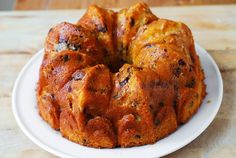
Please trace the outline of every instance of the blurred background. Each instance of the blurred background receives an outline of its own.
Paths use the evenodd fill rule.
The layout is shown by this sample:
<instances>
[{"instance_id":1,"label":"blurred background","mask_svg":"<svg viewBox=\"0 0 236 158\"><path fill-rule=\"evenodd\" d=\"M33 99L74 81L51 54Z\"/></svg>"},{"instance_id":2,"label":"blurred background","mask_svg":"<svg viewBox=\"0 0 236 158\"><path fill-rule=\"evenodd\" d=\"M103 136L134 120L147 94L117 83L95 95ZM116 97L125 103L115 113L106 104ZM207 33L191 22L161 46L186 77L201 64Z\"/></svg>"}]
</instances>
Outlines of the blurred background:
<instances>
[{"instance_id":1,"label":"blurred background","mask_svg":"<svg viewBox=\"0 0 236 158\"><path fill-rule=\"evenodd\" d=\"M129 6L136 3L140 1L140 0L0 0L0 10L38 10L59 9L72 9L87 8L88 5L92 4L96 4L102 7L112 8L116 7L120 7ZM225 4L231 4L236 3L236 0L142 0L142 1L146 2L149 6L167 6L186 5L196 5Z\"/></svg>"}]
</instances>

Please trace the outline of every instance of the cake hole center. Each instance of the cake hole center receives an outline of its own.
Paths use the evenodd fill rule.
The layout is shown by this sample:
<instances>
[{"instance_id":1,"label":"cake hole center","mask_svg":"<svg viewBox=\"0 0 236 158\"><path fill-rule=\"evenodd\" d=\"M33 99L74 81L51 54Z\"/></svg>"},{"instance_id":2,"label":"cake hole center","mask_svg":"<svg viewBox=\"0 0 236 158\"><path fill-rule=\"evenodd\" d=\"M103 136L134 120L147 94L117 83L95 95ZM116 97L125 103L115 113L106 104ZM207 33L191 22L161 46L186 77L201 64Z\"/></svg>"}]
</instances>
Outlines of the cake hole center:
<instances>
[{"instance_id":1,"label":"cake hole center","mask_svg":"<svg viewBox=\"0 0 236 158\"><path fill-rule=\"evenodd\" d=\"M112 73L116 73L120 71L118 70L125 64L132 64L122 59L120 59L115 62L108 65L109 68Z\"/></svg>"}]
</instances>

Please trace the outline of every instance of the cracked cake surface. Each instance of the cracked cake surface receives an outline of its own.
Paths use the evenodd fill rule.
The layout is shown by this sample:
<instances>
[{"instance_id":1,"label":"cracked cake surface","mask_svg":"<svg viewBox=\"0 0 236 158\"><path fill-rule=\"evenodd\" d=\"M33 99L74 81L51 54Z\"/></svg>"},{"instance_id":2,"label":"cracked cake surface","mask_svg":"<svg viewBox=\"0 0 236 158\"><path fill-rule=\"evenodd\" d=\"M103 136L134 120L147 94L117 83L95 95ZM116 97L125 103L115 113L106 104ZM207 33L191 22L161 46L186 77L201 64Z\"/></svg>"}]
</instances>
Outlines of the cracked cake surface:
<instances>
[{"instance_id":1,"label":"cracked cake surface","mask_svg":"<svg viewBox=\"0 0 236 158\"><path fill-rule=\"evenodd\" d=\"M197 111L206 93L206 87L204 83L204 76L199 59L196 53L192 34L190 29L183 23L156 17L145 3L139 3L131 7L117 12L99 7L95 5L90 6L85 14L74 24L63 22L50 29L46 39L44 57L41 65L37 91L37 102L40 116L53 128L60 131L63 137L82 145L99 148L129 147L155 143L158 140L167 136L176 130L182 124L187 122Z\"/></svg>"}]
</instances>

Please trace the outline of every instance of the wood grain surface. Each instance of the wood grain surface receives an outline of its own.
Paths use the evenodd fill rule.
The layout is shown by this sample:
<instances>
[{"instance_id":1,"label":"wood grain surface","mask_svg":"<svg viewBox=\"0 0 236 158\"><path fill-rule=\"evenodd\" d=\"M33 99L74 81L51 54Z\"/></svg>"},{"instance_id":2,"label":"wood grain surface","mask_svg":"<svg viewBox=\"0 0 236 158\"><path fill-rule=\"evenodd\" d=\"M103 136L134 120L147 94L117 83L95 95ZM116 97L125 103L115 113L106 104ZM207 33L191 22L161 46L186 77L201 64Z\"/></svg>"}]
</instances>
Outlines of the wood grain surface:
<instances>
[{"instance_id":1,"label":"wood grain surface","mask_svg":"<svg viewBox=\"0 0 236 158\"><path fill-rule=\"evenodd\" d=\"M188 145L177 151L165 157L174 158L191 157L198 158L202 157L207 158L219 158L223 157L232 158L236 156L236 5L218 5L216 6L199 6L177 7L170 7L152 8L153 12L160 17L181 21L187 24L191 29L194 35L195 41L208 50L210 54L215 60L220 68L224 83L224 98L219 112L212 123L201 135ZM58 10L56 11L28 11L0 12L0 157L15 157L20 158L27 157L36 158L41 157L45 158L56 157L38 147L27 138L19 128L13 116L11 102L11 96L13 85L18 74L21 69L26 63L37 51L43 47L44 40L49 28L60 22L65 21L74 22L79 18L82 11L76 10Z\"/></svg>"},{"instance_id":2,"label":"wood grain surface","mask_svg":"<svg viewBox=\"0 0 236 158\"><path fill-rule=\"evenodd\" d=\"M16 0L15 7L13 7L17 10L24 10L45 9L75 9L86 8L91 4L96 4L102 7L119 8L123 8L123 7L128 5L132 5L138 2L143 1L147 3L148 5L153 7L156 6L161 6L192 5L198 5L219 4L229 4L236 3L236 0Z\"/></svg>"}]
</instances>

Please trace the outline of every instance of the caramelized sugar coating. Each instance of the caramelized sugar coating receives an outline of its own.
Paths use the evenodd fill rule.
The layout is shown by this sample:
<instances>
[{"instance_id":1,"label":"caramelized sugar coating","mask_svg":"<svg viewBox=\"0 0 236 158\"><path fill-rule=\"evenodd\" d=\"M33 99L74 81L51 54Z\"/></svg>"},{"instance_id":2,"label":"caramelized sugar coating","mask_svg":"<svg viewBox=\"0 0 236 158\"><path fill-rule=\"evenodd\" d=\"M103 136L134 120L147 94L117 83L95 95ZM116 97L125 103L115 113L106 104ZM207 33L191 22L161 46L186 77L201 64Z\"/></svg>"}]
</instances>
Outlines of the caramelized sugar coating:
<instances>
[{"instance_id":1,"label":"caramelized sugar coating","mask_svg":"<svg viewBox=\"0 0 236 158\"><path fill-rule=\"evenodd\" d=\"M154 71L148 68L143 68L132 66L134 65L125 64L119 71L119 72L113 75L113 86L110 102L110 107L109 107L106 115L112 120L113 124L117 130L118 144L124 147L141 145L149 143L153 143L167 134L173 132L177 127L176 116L172 105L172 101L174 98L174 87L170 84L164 80ZM169 122L165 122L166 119L169 119ZM157 130L164 129L160 131Z\"/></svg>"},{"instance_id":2,"label":"caramelized sugar coating","mask_svg":"<svg viewBox=\"0 0 236 158\"><path fill-rule=\"evenodd\" d=\"M116 26L116 21L115 21L117 13L111 10L101 8L95 5L90 5L87 11L84 15L77 23L77 25L81 25L90 30L95 34L101 46L104 53L105 53L104 58L106 65L110 66L116 64L117 66L119 60L119 56L114 45L116 44L115 40L114 29Z\"/></svg>"},{"instance_id":3,"label":"caramelized sugar coating","mask_svg":"<svg viewBox=\"0 0 236 158\"><path fill-rule=\"evenodd\" d=\"M100 147L114 147L116 144L116 138L112 124L109 119L105 118L104 112L108 109L111 90L111 75L109 70L106 66L102 65L97 65L95 66L78 70L73 74L71 80L61 89L57 95L58 97L58 103L61 105L62 113L60 117L60 129L63 136L75 142L89 146ZM68 121L68 119L71 120L73 121Z\"/></svg>"},{"instance_id":4,"label":"caramelized sugar coating","mask_svg":"<svg viewBox=\"0 0 236 158\"><path fill-rule=\"evenodd\" d=\"M76 26L72 24L64 22L51 29L48 34L45 45L45 52L43 61L40 70L40 76L38 84L37 93L38 102L39 110L41 116L45 120L55 129L59 129L59 119L60 109L55 98L55 93L63 87L68 81L71 77L71 74L78 69L86 67L90 65L95 65L103 62L103 53L99 46L95 36L88 30L80 26Z\"/></svg>"},{"instance_id":5,"label":"caramelized sugar coating","mask_svg":"<svg viewBox=\"0 0 236 158\"><path fill-rule=\"evenodd\" d=\"M122 58L126 61L130 62L129 58L128 58L130 54L128 50L131 41L132 41L138 30L141 26L144 26L158 19L151 11L147 5L148 4L142 3L137 3L137 4L127 9L123 9L117 13L116 26L117 26L116 31L116 36L117 50L120 54Z\"/></svg>"},{"instance_id":6,"label":"caramelized sugar coating","mask_svg":"<svg viewBox=\"0 0 236 158\"><path fill-rule=\"evenodd\" d=\"M130 53L132 56L131 58L134 65L145 67L148 67L152 69L166 80L173 84L175 89L175 98L173 101L173 105L176 107L177 119L179 123L184 123L196 112L200 105L205 95L205 84L203 83L204 77L200 66L199 59L195 51L193 38L190 30L185 24L164 19L160 19L145 26L141 27L136 35L135 40L132 41L130 48Z\"/></svg>"},{"instance_id":7,"label":"caramelized sugar coating","mask_svg":"<svg viewBox=\"0 0 236 158\"><path fill-rule=\"evenodd\" d=\"M190 30L185 24L164 19L159 18L152 14L146 3L139 3L129 8L116 12L94 6L90 6L88 10L82 18L78 21L76 25L65 22L57 25L50 30L46 39L44 58L40 70L40 76L37 91L37 96L39 112L43 119L49 123L51 127L60 131L63 137L80 144L98 148L128 147L154 143L158 140L170 134L176 130L180 124L187 122L198 109L205 95L204 73L201 69L199 58L196 54L192 35Z\"/></svg>"}]
</instances>

